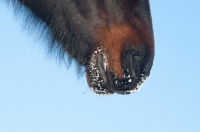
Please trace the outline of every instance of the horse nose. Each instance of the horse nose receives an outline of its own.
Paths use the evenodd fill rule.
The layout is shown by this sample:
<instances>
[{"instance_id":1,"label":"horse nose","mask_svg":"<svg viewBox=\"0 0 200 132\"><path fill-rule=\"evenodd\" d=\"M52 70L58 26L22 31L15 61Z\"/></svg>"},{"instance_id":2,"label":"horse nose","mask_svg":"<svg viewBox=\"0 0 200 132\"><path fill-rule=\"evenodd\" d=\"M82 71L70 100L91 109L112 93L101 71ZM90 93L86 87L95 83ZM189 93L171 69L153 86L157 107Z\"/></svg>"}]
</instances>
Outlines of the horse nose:
<instances>
[{"instance_id":1,"label":"horse nose","mask_svg":"<svg viewBox=\"0 0 200 132\"><path fill-rule=\"evenodd\" d=\"M124 52L124 53L121 59L123 61L121 61L123 69L123 75L121 76L117 76L117 74L109 68L109 65L111 65L111 62L107 60L109 59L105 51L101 50L96 50L99 52L95 52L92 56L87 67L87 73L88 83L92 91L93 91L98 94L111 94L115 93L122 94L130 94L138 90L144 81L148 77L151 67L148 57L147 57L140 52L133 49L129 49Z\"/></svg>"},{"instance_id":2,"label":"horse nose","mask_svg":"<svg viewBox=\"0 0 200 132\"><path fill-rule=\"evenodd\" d=\"M144 55L143 57L142 54L132 49L128 49L124 54L123 59L123 71L124 73L122 78L120 78L116 76L111 72L110 71L108 75L109 80L110 88L113 92L120 94L130 94L134 92L139 89L141 85L147 77L143 72L144 67L145 63Z\"/></svg>"}]
</instances>

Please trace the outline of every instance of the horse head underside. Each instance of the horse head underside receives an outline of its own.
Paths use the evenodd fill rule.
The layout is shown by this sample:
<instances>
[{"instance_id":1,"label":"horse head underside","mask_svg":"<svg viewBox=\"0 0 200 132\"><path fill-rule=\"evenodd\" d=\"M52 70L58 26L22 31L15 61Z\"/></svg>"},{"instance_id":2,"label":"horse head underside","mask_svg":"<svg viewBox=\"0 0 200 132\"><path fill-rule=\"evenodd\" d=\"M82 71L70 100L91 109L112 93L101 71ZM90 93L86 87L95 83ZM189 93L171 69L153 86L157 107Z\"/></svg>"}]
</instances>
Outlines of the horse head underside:
<instances>
[{"instance_id":1,"label":"horse head underside","mask_svg":"<svg viewBox=\"0 0 200 132\"><path fill-rule=\"evenodd\" d=\"M85 66L88 84L93 91L98 94L111 94L115 93L122 94L130 94L137 90L144 81L149 75L153 63L154 55L154 42L152 24L149 2L149 0L13 0L16 5L20 5L21 7L25 7L32 13L33 17L39 19L40 22L45 23L48 28L52 38L61 48L65 52L72 58L75 59L80 66Z\"/></svg>"}]
</instances>

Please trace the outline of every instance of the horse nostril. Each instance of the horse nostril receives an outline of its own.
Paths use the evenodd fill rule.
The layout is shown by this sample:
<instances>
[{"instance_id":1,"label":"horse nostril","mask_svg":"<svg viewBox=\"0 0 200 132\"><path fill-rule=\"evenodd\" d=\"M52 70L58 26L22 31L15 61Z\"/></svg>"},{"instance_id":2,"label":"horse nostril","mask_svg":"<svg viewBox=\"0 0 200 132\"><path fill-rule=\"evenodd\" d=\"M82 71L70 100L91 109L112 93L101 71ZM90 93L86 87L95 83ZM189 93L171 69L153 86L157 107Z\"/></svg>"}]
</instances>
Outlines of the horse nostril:
<instances>
[{"instance_id":1,"label":"horse nostril","mask_svg":"<svg viewBox=\"0 0 200 132\"><path fill-rule=\"evenodd\" d=\"M146 78L145 77L143 74L144 67L145 63L145 60L143 56L138 52L133 49L129 49L124 53L124 57L122 62L123 64L123 69L124 73L123 78L119 78L115 76L111 73L108 75L111 75L110 79L109 79L112 91L113 91L119 94L128 94L132 93L138 89Z\"/></svg>"},{"instance_id":2,"label":"horse nostril","mask_svg":"<svg viewBox=\"0 0 200 132\"><path fill-rule=\"evenodd\" d=\"M139 79L141 73L143 68L143 59L141 55L142 54L140 54L135 51L131 49L131 50L126 51L124 55L124 63L123 61L124 74L127 75L127 74L131 77L135 79Z\"/></svg>"},{"instance_id":3,"label":"horse nostril","mask_svg":"<svg viewBox=\"0 0 200 132\"><path fill-rule=\"evenodd\" d=\"M103 53L102 52L104 51L98 51L93 54L89 62L87 67L87 71L88 83L92 91L93 91L98 94L111 94L113 93L110 89L108 80L107 75L107 62L108 64L107 60L107 56Z\"/></svg>"},{"instance_id":4,"label":"horse nostril","mask_svg":"<svg viewBox=\"0 0 200 132\"><path fill-rule=\"evenodd\" d=\"M139 54L133 54L131 57L131 59L132 63L131 61L132 66L131 67L133 68L134 72L134 77L138 79L139 78L143 68L142 62L143 64L142 60L143 62L143 58L140 56L137 55Z\"/></svg>"},{"instance_id":5,"label":"horse nostril","mask_svg":"<svg viewBox=\"0 0 200 132\"><path fill-rule=\"evenodd\" d=\"M99 65L99 69L105 71L106 71L107 67L107 66L106 62L107 64L105 57L101 54L99 54L97 58L97 62Z\"/></svg>"},{"instance_id":6,"label":"horse nostril","mask_svg":"<svg viewBox=\"0 0 200 132\"><path fill-rule=\"evenodd\" d=\"M97 58L97 66L98 66L97 70L99 70L99 74L102 79L103 83L107 83L106 68L107 70L107 62L105 56L104 56L101 54L99 54Z\"/></svg>"}]
</instances>

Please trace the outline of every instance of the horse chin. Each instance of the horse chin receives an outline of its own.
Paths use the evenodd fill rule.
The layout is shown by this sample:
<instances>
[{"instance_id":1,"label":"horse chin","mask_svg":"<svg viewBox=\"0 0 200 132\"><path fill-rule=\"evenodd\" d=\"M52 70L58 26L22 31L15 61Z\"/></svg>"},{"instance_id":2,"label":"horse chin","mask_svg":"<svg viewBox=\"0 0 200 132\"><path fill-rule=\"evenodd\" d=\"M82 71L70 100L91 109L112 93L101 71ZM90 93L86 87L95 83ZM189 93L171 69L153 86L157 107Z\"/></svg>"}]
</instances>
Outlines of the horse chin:
<instances>
[{"instance_id":1,"label":"horse chin","mask_svg":"<svg viewBox=\"0 0 200 132\"><path fill-rule=\"evenodd\" d=\"M139 89L143 83L148 77L149 76L153 60L147 60L145 56L144 56L139 52L133 49L129 49L124 52L122 60L123 74L122 76L117 75L114 71L110 69L109 65L113 65L108 60L108 53L102 48L104 47L99 47L95 50L90 59L87 66L87 74L88 86L89 84L91 90L95 92L97 94L103 94L103 95L107 94L111 94L115 93L120 94L129 94L133 93Z\"/></svg>"}]
</instances>

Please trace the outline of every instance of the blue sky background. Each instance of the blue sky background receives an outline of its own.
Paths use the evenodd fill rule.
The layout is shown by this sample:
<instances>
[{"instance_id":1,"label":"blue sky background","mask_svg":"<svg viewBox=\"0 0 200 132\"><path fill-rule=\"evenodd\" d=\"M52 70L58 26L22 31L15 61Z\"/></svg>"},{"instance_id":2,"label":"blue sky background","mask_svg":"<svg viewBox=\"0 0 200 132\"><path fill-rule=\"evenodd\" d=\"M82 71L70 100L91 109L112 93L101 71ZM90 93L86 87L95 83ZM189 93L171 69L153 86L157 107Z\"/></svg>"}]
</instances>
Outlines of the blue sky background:
<instances>
[{"instance_id":1,"label":"blue sky background","mask_svg":"<svg viewBox=\"0 0 200 132\"><path fill-rule=\"evenodd\" d=\"M43 41L37 41L33 35L29 35L23 28L22 21L15 16L11 8L5 6L5 3L0 2L0 99L0 132L134 132L200 132L200 48L200 1L196 0L176 0L172 1L150 0L151 6L156 46L155 59L150 78L144 84L140 91L130 95L125 95L99 96L90 91L87 85L85 77L79 79L76 75L76 69L74 65L68 70L64 64L59 64L55 57L48 57Z\"/></svg>"}]
</instances>

